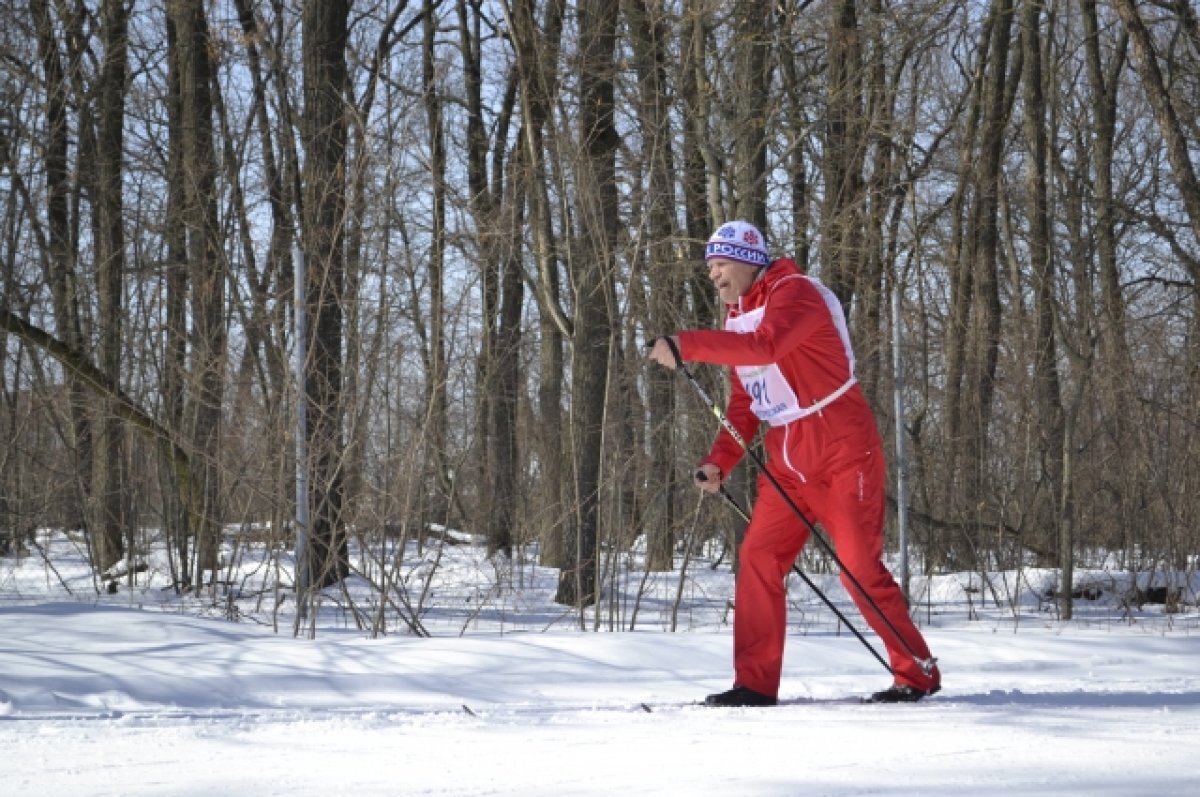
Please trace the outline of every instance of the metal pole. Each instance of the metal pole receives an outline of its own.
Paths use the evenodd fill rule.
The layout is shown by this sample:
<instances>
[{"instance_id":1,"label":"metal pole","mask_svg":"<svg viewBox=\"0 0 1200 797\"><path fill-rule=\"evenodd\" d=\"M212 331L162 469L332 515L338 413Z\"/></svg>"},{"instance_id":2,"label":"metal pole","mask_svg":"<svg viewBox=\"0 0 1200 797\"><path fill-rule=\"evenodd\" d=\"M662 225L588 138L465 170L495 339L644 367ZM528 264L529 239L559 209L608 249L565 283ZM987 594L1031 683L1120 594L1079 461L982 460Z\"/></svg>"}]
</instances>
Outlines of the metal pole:
<instances>
[{"instance_id":1,"label":"metal pole","mask_svg":"<svg viewBox=\"0 0 1200 797\"><path fill-rule=\"evenodd\" d=\"M296 459L295 482L295 549L294 553L297 615L296 631L298 635L300 625L307 617L310 574L308 545L309 511L307 430L307 403L305 381L305 364L307 357L307 341L305 295L305 255L298 248L294 257L294 347L293 368L296 396L295 455Z\"/></svg>"},{"instance_id":2,"label":"metal pole","mask_svg":"<svg viewBox=\"0 0 1200 797\"><path fill-rule=\"evenodd\" d=\"M903 399L904 380L903 375L903 358L901 346L901 294L900 280L896 279L893 287L892 303L894 394L895 434L897 485L897 520L899 541L901 588L906 600L910 600L910 579L908 555L908 488L907 457L905 439L905 417Z\"/></svg>"}]
</instances>

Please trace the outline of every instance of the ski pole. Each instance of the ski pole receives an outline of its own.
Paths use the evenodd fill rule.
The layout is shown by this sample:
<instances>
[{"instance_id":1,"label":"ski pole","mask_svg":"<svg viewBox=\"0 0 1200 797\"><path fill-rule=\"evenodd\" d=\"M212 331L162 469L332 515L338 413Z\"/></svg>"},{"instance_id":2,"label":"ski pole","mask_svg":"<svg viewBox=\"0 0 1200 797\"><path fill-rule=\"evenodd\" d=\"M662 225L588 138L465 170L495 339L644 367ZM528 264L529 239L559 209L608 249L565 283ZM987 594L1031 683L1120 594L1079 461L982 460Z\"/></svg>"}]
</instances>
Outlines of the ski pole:
<instances>
[{"instance_id":1,"label":"ski pole","mask_svg":"<svg viewBox=\"0 0 1200 797\"><path fill-rule=\"evenodd\" d=\"M717 403L713 401L706 391L686 366L675 342L669 335L662 338L675 358L677 367L685 376L702 399L710 408L722 426L742 448L811 534L819 543L848 580L881 619L910 657L926 675L931 675L936 662L933 657L923 658L915 652L853 574L840 559L831 545L817 531L814 525L800 509L767 467L762 459L748 444ZM647 345L654 346L653 340Z\"/></svg>"},{"instance_id":2,"label":"ski pole","mask_svg":"<svg viewBox=\"0 0 1200 797\"><path fill-rule=\"evenodd\" d=\"M797 564L793 562L792 569L804 582L871 653L888 672L894 675L893 669L877 650L858 630L817 586ZM722 484L719 488L719 492L725 500L746 523L750 523L750 517ZM707 481L707 474L702 470L698 470L694 476L700 481Z\"/></svg>"}]
</instances>

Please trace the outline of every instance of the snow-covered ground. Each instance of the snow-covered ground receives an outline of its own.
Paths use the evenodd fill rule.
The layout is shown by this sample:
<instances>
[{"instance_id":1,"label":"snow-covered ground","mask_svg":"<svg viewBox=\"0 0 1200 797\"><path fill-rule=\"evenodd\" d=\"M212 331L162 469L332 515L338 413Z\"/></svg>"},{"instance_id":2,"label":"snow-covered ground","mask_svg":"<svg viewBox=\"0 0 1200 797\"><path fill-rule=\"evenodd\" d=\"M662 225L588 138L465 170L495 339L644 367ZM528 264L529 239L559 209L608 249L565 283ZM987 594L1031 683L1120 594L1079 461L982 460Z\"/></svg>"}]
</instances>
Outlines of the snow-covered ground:
<instances>
[{"instance_id":1,"label":"snow-covered ground","mask_svg":"<svg viewBox=\"0 0 1200 797\"><path fill-rule=\"evenodd\" d=\"M692 703L730 683L729 570L694 562L681 594L677 574L621 580L644 595L635 632L583 632L551 602L554 572L528 566L503 586L478 547L445 547L435 572L415 558L407 574L435 574L424 620L431 639L394 629L374 637L328 607L321 612L315 640L293 637L286 603L278 634L256 588L205 616L202 603L181 601L154 583L154 565L139 588L101 597L86 594L86 574L57 561L54 574L39 559L0 560L0 795L21 795L593 795L1181 795L1200 794L1200 619L1193 602L1179 614L1120 606L1114 594L1081 603L1079 620L1061 624L1040 593L1051 573L996 574L992 589L976 592L978 576L947 576L913 585L926 599L919 617L945 677L943 692L914 706L861 705L857 697L887 684L888 675L797 582L780 707L716 711ZM627 597L605 603L626 628L632 611ZM667 630L676 594L682 595L674 633ZM843 603L832 576L816 581Z\"/></svg>"}]
</instances>

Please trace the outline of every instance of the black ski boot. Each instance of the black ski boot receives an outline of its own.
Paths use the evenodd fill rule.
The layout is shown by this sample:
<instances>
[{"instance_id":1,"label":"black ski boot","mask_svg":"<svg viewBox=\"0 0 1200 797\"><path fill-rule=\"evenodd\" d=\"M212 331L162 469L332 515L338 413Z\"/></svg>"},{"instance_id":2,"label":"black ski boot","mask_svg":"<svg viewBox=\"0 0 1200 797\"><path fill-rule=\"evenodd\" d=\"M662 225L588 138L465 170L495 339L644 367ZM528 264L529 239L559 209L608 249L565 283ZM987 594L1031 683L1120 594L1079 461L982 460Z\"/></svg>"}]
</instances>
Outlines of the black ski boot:
<instances>
[{"instance_id":1,"label":"black ski boot","mask_svg":"<svg viewBox=\"0 0 1200 797\"><path fill-rule=\"evenodd\" d=\"M862 703L899 703L916 702L940 690L940 685L936 685L927 691L918 688L910 685L896 683L886 689L875 693L869 697L863 698Z\"/></svg>"},{"instance_id":2,"label":"black ski boot","mask_svg":"<svg viewBox=\"0 0 1200 797\"><path fill-rule=\"evenodd\" d=\"M705 699L704 704L713 707L760 707L775 706L777 702L776 697L763 694L736 684L732 689L724 692L708 695Z\"/></svg>"}]
</instances>

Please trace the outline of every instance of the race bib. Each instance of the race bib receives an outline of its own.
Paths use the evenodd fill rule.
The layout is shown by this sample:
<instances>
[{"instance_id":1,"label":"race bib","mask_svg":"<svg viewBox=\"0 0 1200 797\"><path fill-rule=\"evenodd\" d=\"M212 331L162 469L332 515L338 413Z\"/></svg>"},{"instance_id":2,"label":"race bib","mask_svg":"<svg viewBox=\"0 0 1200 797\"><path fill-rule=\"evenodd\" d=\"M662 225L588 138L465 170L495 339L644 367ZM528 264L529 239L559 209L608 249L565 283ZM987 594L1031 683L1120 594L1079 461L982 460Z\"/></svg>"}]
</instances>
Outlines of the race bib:
<instances>
[{"instance_id":1,"label":"race bib","mask_svg":"<svg viewBox=\"0 0 1200 797\"><path fill-rule=\"evenodd\" d=\"M751 409L759 419L772 425L784 425L806 414L801 406L792 388L776 364L749 366L736 366L735 370L745 390L752 400ZM761 323L766 308L760 308L732 318L727 318L725 326L726 330L745 334L753 332Z\"/></svg>"},{"instance_id":2,"label":"race bib","mask_svg":"<svg viewBox=\"0 0 1200 797\"><path fill-rule=\"evenodd\" d=\"M751 411L761 420L773 426L781 426L819 412L845 394L857 382L853 373L854 359L840 306L831 292L813 280L825 299L843 344L850 369L850 376L837 390L807 407L801 405L792 387L776 364L735 367L735 371L751 400ZM753 333L760 325L765 313L765 306L725 320L726 330L744 334Z\"/></svg>"}]
</instances>

